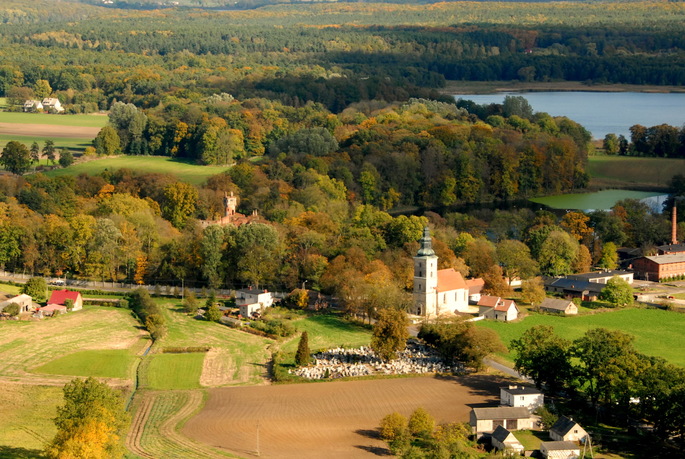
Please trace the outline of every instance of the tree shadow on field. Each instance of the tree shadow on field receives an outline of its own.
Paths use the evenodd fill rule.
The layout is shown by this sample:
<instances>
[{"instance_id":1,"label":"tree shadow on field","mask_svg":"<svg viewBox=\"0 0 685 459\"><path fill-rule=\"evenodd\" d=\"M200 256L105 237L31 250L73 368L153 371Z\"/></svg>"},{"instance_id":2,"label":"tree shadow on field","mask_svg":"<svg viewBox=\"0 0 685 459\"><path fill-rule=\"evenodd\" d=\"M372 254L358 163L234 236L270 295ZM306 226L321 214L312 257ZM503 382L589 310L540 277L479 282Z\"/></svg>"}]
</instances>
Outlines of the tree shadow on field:
<instances>
[{"instance_id":1,"label":"tree shadow on field","mask_svg":"<svg viewBox=\"0 0 685 459\"><path fill-rule=\"evenodd\" d=\"M34 459L43 458L41 450L29 449L24 448L0 445L0 459Z\"/></svg>"},{"instance_id":2,"label":"tree shadow on field","mask_svg":"<svg viewBox=\"0 0 685 459\"><path fill-rule=\"evenodd\" d=\"M500 387L504 387L513 383L517 383L516 380L498 375L486 374L479 373L477 374L471 374L463 376L452 376L436 375L435 378L440 380L451 381L464 387L468 388L471 395L479 396L489 398L484 402L493 401L499 401Z\"/></svg>"},{"instance_id":3,"label":"tree shadow on field","mask_svg":"<svg viewBox=\"0 0 685 459\"><path fill-rule=\"evenodd\" d=\"M363 450L378 456L392 456L391 452L386 448L382 446L360 445L355 445L355 449L356 448ZM354 432L361 436L371 439L380 441L381 439L380 432L375 429L359 429Z\"/></svg>"}]
</instances>

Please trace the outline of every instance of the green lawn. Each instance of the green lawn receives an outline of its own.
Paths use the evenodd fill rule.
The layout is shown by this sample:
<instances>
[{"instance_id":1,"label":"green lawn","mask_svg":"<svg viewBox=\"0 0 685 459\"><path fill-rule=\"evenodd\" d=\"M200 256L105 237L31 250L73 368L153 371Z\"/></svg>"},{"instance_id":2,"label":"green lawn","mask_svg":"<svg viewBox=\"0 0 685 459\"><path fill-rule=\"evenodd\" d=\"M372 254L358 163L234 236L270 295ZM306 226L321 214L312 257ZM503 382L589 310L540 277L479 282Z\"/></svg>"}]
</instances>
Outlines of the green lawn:
<instances>
[{"instance_id":1,"label":"green lawn","mask_svg":"<svg viewBox=\"0 0 685 459\"><path fill-rule=\"evenodd\" d=\"M641 199L662 194L655 192L645 192L630 190L603 190L598 192L588 193L577 193L551 196L529 199L533 202L543 204L556 209L610 209L619 201L623 199Z\"/></svg>"},{"instance_id":2,"label":"green lawn","mask_svg":"<svg viewBox=\"0 0 685 459\"><path fill-rule=\"evenodd\" d=\"M206 353L186 353L184 354L157 354L152 356L148 368L148 388L159 390L188 389L193 389L200 388L200 378L202 371L203 363Z\"/></svg>"},{"instance_id":3,"label":"green lawn","mask_svg":"<svg viewBox=\"0 0 685 459\"><path fill-rule=\"evenodd\" d=\"M107 169L111 171L122 168L127 168L144 172L153 172L171 174L177 176L180 180L197 185L204 183L209 177L219 174L227 170L228 166L204 166L167 157L151 156L119 156L93 160L73 165L65 169L58 169L45 173L49 176L76 175L83 173L93 175L98 174Z\"/></svg>"},{"instance_id":4,"label":"green lawn","mask_svg":"<svg viewBox=\"0 0 685 459\"><path fill-rule=\"evenodd\" d=\"M319 314L310 316L293 321L293 325L297 328L298 332L307 331L310 350L314 352L340 346L350 348L370 345L371 336L371 330L343 319L339 315L327 314ZM298 345L301 333L297 333L295 337L284 344L282 348L285 353L291 353L294 355Z\"/></svg>"},{"instance_id":5,"label":"green lawn","mask_svg":"<svg viewBox=\"0 0 685 459\"><path fill-rule=\"evenodd\" d=\"M590 157L587 167L587 171L594 180L599 179L600 182L607 182L625 186L634 186L638 185L659 187L663 188L667 187L673 175L680 174L685 174L685 160L681 159L661 158L647 158L616 156L607 156L599 155Z\"/></svg>"},{"instance_id":6,"label":"green lawn","mask_svg":"<svg viewBox=\"0 0 685 459\"><path fill-rule=\"evenodd\" d=\"M64 126L102 127L108 123L108 116L102 115L89 115L85 114L67 115L57 115L41 113L5 112L0 112L0 123L31 124L40 124Z\"/></svg>"},{"instance_id":7,"label":"green lawn","mask_svg":"<svg viewBox=\"0 0 685 459\"><path fill-rule=\"evenodd\" d=\"M685 356L682 352L683 338L683 330L685 330L685 315L674 312L654 309L624 309L573 317L565 317L533 313L521 321L513 323L507 323L491 321L483 321L477 322L478 326L488 327L496 331L507 346L512 339L520 337L526 330L536 325L549 325L553 326L557 334L569 340L576 339L589 329L600 327L620 330L635 336L634 346L639 352L649 355L662 357L674 364L685 366ZM514 355L502 355L505 360L512 362Z\"/></svg>"},{"instance_id":8,"label":"green lawn","mask_svg":"<svg viewBox=\"0 0 685 459\"><path fill-rule=\"evenodd\" d=\"M42 150L46 140L53 140L57 149L66 148L73 151L83 151L87 147L92 145L92 138L63 138L38 136L34 137L13 135L0 134L0 149L4 147L9 141L17 141L26 145L29 149L33 142L37 142Z\"/></svg>"},{"instance_id":9,"label":"green lawn","mask_svg":"<svg viewBox=\"0 0 685 459\"><path fill-rule=\"evenodd\" d=\"M128 350L88 350L73 353L51 361L44 365L33 370L34 372L39 373L58 375L88 376L127 379L131 377L132 367L137 358Z\"/></svg>"}]
</instances>

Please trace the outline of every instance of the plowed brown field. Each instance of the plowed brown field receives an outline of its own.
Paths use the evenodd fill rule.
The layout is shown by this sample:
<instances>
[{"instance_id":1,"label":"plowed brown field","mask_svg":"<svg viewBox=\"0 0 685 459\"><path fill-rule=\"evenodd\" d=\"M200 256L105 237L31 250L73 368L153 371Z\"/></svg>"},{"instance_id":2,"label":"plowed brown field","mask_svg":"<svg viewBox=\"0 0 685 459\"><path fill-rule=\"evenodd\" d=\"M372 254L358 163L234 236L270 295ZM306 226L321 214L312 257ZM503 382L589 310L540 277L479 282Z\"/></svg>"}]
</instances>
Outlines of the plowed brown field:
<instances>
[{"instance_id":1,"label":"plowed brown field","mask_svg":"<svg viewBox=\"0 0 685 459\"><path fill-rule=\"evenodd\" d=\"M396 411L408 416L416 408L423 407L434 416L437 422L467 422L471 407L498 403L498 387L508 382L500 377L487 375L448 378L424 377L394 379L210 389L208 402L200 413L185 424L183 433L193 439L244 457L259 456L269 458L361 458L389 454L376 432L382 417Z\"/></svg>"}]
</instances>

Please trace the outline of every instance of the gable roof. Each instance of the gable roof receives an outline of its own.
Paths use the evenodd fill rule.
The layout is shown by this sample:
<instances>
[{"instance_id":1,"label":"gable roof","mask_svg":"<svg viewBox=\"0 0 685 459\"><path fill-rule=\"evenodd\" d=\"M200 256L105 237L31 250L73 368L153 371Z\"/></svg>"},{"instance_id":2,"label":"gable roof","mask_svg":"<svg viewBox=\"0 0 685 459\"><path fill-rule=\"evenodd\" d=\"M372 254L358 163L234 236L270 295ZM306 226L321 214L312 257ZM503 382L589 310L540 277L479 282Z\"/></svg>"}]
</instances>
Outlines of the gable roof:
<instances>
[{"instance_id":1,"label":"gable roof","mask_svg":"<svg viewBox=\"0 0 685 459\"><path fill-rule=\"evenodd\" d=\"M536 388L527 386L519 386L515 386L501 387L501 390L514 395L523 395L542 394L542 392Z\"/></svg>"},{"instance_id":2,"label":"gable roof","mask_svg":"<svg viewBox=\"0 0 685 459\"><path fill-rule=\"evenodd\" d=\"M487 295L482 295L480 299L477 304L479 306L484 306L493 308L500 304L500 302L501 298L499 297Z\"/></svg>"},{"instance_id":3,"label":"gable roof","mask_svg":"<svg viewBox=\"0 0 685 459\"><path fill-rule=\"evenodd\" d=\"M61 305L57 304L47 304L49 305L39 308L40 311L53 311L53 312L58 310L62 311L66 311L67 310L66 306Z\"/></svg>"},{"instance_id":4,"label":"gable roof","mask_svg":"<svg viewBox=\"0 0 685 459\"><path fill-rule=\"evenodd\" d=\"M48 304L54 304L63 305L65 304L65 300L70 299L76 302L80 296L80 292L70 291L65 289L63 290L58 290L52 291L51 295L48 301Z\"/></svg>"},{"instance_id":5,"label":"gable roof","mask_svg":"<svg viewBox=\"0 0 685 459\"><path fill-rule=\"evenodd\" d=\"M685 252L685 244L681 243L677 244L672 244L657 246L656 248L661 251L665 253L674 253Z\"/></svg>"},{"instance_id":6,"label":"gable roof","mask_svg":"<svg viewBox=\"0 0 685 459\"><path fill-rule=\"evenodd\" d=\"M643 258L651 261L659 265L664 264L676 263L681 262L685 262L685 254L681 253L675 254L669 254L653 256L647 256Z\"/></svg>"},{"instance_id":7,"label":"gable roof","mask_svg":"<svg viewBox=\"0 0 685 459\"><path fill-rule=\"evenodd\" d=\"M530 411L524 407L487 407L485 408L473 408L472 410L477 420L513 419L525 419L531 417Z\"/></svg>"},{"instance_id":8,"label":"gable roof","mask_svg":"<svg viewBox=\"0 0 685 459\"><path fill-rule=\"evenodd\" d=\"M554 450L555 451L577 450L579 447L576 443L568 441L550 441L546 442L542 442L540 446L544 445L547 450L550 451Z\"/></svg>"},{"instance_id":9,"label":"gable roof","mask_svg":"<svg viewBox=\"0 0 685 459\"><path fill-rule=\"evenodd\" d=\"M512 306L517 310L519 309L518 308L513 300L512 300L504 299L506 300L501 300L501 302L494 308L496 311L505 312L509 311L509 310Z\"/></svg>"},{"instance_id":10,"label":"gable roof","mask_svg":"<svg viewBox=\"0 0 685 459\"><path fill-rule=\"evenodd\" d=\"M453 268L438 270L437 275L438 279L437 286L437 291L440 292L449 291L467 288L466 284L460 272L454 270Z\"/></svg>"},{"instance_id":11,"label":"gable roof","mask_svg":"<svg viewBox=\"0 0 685 459\"><path fill-rule=\"evenodd\" d=\"M551 298L546 298L540 303L539 307L542 308L556 310L561 311L565 311L569 304L574 304L570 300Z\"/></svg>"},{"instance_id":12,"label":"gable roof","mask_svg":"<svg viewBox=\"0 0 685 459\"><path fill-rule=\"evenodd\" d=\"M495 430L494 430L491 437L502 443L504 443L507 439L508 438L513 435L509 430L508 430L499 424ZM513 440L518 441L515 437L515 435Z\"/></svg>"},{"instance_id":13,"label":"gable roof","mask_svg":"<svg viewBox=\"0 0 685 459\"><path fill-rule=\"evenodd\" d=\"M576 422L569 418L565 416L560 416L559 418L549 431L554 432L558 434L563 437L572 429L576 426L580 426Z\"/></svg>"},{"instance_id":14,"label":"gable roof","mask_svg":"<svg viewBox=\"0 0 685 459\"><path fill-rule=\"evenodd\" d=\"M582 280L586 280L590 281L594 279L599 279L610 278L614 276L624 276L633 273L628 271L620 270L608 270L606 271L592 272L568 275L567 278L572 279Z\"/></svg>"},{"instance_id":15,"label":"gable roof","mask_svg":"<svg viewBox=\"0 0 685 459\"><path fill-rule=\"evenodd\" d=\"M473 279L464 280L466 285L469 290L469 295L472 295L477 294L481 292L484 286L484 280L481 278L471 278Z\"/></svg>"},{"instance_id":16,"label":"gable roof","mask_svg":"<svg viewBox=\"0 0 685 459\"><path fill-rule=\"evenodd\" d=\"M564 278L559 278L545 285L557 288L561 288L569 291L584 292L582 291L600 292L607 285L583 280ZM685 256L683 256L683 261L685 261ZM665 255L660 257L666 257Z\"/></svg>"}]
</instances>

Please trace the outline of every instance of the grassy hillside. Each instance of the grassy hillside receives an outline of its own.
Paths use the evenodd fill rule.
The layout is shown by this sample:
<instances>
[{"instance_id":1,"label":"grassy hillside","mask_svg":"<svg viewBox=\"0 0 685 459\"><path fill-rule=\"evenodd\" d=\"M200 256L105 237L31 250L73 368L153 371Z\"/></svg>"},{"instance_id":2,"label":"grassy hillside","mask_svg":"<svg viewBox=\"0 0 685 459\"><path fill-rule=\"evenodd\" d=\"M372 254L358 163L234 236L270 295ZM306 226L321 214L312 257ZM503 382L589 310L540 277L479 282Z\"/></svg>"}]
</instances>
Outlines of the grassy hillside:
<instances>
[{"instance_id":1,"label":"grassy hillside","mask_svg":"<svg viewBox=\"0 0 685 459\"><path fill-rule=\"evenodd\" d=\"M153 172L171 174L186 182L198 185L204 182L211 176L219 174L227 170L228 166L203 166L167 157L129 156L121 156L93 160L73 165L65 169L58 169L45 173L49 176L76 175L83 173L94 175L107 170L111 171L122 168L127 168L144 172Z\"/></svg>"},{"instance_id":2,"label":"grassy hillside","mask_svg":"<svg viewBox=\"0 0 685 459\"><path fill-rule=\"evenodd\" d=\"M615 156L591 156L588 163L587 170L592 178L591 184L602 186L633 187L648 187L658 189L667 189L672 177L677 174L685 174L685 160L681 159L661 158L646 158Z\"/></svg>"},{"instance_id":3,"label":"grassy hillside","mask_svg":"<svg viewBox=\"0 0 685 459\"><path fill-rule=\"evenodd\" d=\"M681 351L685 326L685 314L653 309L625 309L571 317L564 317L534 313L519 322L513 323L508 323L489 321L482 321L477 324L495 330L506 345L523 334L528 329L536 325L552 325L558 335L570 340L576 339L590 329L600 327L619 330L635 336L634 346L639 352L649 355L662 357L674 364L685 366L685 356ZM505 355L506 360L513 362L514 355Z\"/></svg>"}]
</instances>

